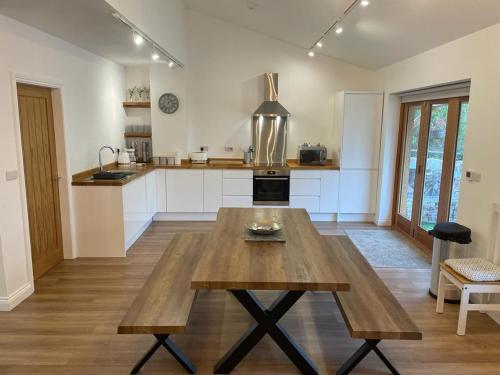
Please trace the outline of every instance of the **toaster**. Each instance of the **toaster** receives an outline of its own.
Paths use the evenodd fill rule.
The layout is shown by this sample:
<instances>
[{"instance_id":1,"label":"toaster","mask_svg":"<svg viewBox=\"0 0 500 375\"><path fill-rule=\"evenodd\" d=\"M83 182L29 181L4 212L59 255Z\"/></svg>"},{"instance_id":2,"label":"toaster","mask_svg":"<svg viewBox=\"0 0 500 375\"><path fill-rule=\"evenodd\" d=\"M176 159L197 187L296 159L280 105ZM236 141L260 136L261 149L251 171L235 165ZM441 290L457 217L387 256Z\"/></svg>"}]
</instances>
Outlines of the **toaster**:
<instances>
[{"instance_id":1,"label":"toaster","mask_svg":"<svg viewBox=\"0 0 500 375\"><path fill-rule=\"evenodd\" d=\"M191 151L190 156L191 163L198 164L203 164L207 163L208 159L208 153L206 152L192 152Z\"/></svg>"}]
</instances>

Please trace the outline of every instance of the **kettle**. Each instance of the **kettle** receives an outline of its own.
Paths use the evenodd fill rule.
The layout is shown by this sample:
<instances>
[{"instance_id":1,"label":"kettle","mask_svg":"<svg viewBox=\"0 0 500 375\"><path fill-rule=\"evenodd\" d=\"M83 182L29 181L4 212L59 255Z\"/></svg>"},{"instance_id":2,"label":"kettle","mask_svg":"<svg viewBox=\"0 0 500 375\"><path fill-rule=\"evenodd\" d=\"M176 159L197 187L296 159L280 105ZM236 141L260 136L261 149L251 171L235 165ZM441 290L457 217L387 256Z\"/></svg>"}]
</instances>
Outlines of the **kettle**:
<instances>
[{"instance_id":1,"label":"kettle","mask_svg":"<svg viewBox=\"0 0 500 375\"><path fill-rule=\"evenodd\" d=\"M125 165L129 165L130 163L130 155L129 153L125 151L120 151L118 148L118 164Z\"/></svg>"}]
</instances>

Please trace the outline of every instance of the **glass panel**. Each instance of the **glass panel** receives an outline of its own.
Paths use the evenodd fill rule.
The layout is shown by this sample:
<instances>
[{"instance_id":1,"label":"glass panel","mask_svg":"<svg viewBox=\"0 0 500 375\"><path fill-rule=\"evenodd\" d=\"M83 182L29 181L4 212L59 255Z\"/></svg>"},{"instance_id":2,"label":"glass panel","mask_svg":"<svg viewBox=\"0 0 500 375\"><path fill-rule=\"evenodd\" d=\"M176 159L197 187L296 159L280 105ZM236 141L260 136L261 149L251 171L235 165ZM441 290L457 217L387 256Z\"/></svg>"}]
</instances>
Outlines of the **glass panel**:
<instances>
[{"instance_id":1,"label":"glass panel","mask_svg":"<svg viewBox=\"0 0 500 375\"><path fill-rule=\"evenodd\" d=\"M406 126L406 132L404 141L404 145L402 165L401 186L399 197L399 214L409 220L411 220L412 215L413 197L415 180L418 145L420 131L421 105L408 107L408 118Z\"/></svg>"},{"instance_id":2,"label":"glass panel","mask_svg":"<svg viewBox=\"0 0 500 375\"><path fill-rule=\"evenodd\" d=\"M448 111L448 103L442 104L433 104L431 108L431 114L429 128L427 151L421 211L420 221L420 225L423 229L428 230L432 229L437 222L439 203L440 188L445 141Z\"/></svg>"},{"instance_id":3,"label":"glass panel","mask_svg":"<svg viewBox=\"0 0 500 375\"><path fill-rule=\"evenodd\" d=\"M469 104L468 102L462 102L460 108L460 112L458 132L457 139L455 160L452 185L452 190L450 206L450 210L449 221L456 221L458 204L459 200L460 186L461 177L462 173L463 157L465 136L467 125L468 116Z\"/></svg>"}]
</instances>

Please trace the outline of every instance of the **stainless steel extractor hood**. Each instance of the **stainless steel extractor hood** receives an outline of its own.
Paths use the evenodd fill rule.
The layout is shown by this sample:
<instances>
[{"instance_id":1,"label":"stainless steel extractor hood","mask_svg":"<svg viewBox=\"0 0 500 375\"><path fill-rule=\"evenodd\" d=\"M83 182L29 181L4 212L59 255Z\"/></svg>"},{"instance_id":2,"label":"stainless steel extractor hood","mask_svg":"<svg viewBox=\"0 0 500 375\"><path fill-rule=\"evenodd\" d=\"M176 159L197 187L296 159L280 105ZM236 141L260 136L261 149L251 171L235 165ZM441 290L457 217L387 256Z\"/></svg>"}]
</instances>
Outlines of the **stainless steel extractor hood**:
<instances>
[{"instance_id":1,"label":"stainless steel extractor hood","mask_svg":"<svg viewBox=\"0 0 500 375\"><path fill-rule=\"evenodd\" d=\"M268 116L272 117L277 116L283 116L287 117L291 114L278 102L278 73L267 73L264 75L265 79L264 101L254 113L254 116Z\"/></svg>"},{"instance_id":2,"label":"stainless steel extractor hood","mask_svg":"<svg viewBox=\"0 0 500 375\"><path fill-rule=\"evenodd\" d=\"M258 109L254 112L252 124L252 139L255 152L254 164L261 166L286 166L287 121L290 114L278 101L278 73L265 73L265 100Z\"/></svg>"}]
</instances>

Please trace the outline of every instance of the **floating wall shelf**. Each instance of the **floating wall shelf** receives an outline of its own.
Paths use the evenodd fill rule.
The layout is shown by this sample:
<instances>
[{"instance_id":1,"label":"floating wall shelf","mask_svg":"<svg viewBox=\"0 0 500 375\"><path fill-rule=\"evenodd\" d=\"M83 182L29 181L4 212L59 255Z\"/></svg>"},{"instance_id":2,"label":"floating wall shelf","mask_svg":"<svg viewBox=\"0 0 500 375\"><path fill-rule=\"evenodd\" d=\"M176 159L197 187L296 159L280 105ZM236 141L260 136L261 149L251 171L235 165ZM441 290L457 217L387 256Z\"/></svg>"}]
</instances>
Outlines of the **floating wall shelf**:
<instances>
[{"instance_id":1,"label":"floating wall shelf","mask_svg":"<svg viewBox=\"0 0 500 375\"><path fill-rule=\"evenodd\" d=\"M123 107L126 108L151 108L151 103L149 102L123 102Z\"/></svg>"}]
</instances>

